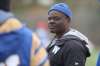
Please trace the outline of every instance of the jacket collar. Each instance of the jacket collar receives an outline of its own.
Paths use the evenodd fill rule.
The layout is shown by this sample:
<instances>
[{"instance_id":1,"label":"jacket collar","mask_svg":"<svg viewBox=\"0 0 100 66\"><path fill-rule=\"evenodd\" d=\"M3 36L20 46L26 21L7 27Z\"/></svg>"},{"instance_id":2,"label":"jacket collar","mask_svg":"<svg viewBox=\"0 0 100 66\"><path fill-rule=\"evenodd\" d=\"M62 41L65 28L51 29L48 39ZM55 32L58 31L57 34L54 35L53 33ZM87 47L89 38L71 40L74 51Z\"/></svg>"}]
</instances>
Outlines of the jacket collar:
<instances>
[{"instance_id":1,"label":"jacket collar","mask_svg":"<svg viewBox=\"0 0 100 66\"><path fill-rule=\"evenodd\" d=\"M62 45L64 41L64 40L75 39L75 40L78 39L84 41L88 44L89 44L89 41L87 37L78 31L74 29L70 28L70 30L63 35L60 39L57 39L55 38L57 42L57 45Z\"/></svg>"}]
</instances>

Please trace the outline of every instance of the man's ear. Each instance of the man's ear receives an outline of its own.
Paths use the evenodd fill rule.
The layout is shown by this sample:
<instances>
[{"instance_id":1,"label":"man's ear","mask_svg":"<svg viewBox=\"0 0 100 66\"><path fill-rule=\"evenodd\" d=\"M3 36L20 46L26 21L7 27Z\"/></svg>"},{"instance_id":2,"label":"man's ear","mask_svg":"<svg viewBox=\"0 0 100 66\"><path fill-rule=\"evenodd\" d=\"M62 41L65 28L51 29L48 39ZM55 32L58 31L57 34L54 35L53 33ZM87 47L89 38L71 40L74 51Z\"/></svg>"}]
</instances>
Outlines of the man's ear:
<instances>
[{"instance_id":1,"label":"man's ear","mask_svg":"<svg viewBox=\"0 0 100 66\"><path fill-rule=\"evenodd\" d=\"M67 16L67 21L70 22L71 22L71 20L69 16Z\"/></svg>"}]
</instances>

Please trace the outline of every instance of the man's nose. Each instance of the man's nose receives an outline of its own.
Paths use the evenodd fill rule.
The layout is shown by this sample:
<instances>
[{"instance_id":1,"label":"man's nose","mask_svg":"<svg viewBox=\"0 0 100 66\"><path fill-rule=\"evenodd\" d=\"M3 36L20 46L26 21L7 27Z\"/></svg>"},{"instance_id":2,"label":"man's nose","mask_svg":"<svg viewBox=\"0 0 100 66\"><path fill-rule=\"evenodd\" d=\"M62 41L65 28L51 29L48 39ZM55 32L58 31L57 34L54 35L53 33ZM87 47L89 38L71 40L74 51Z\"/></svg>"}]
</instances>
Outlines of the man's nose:
<instances>
[{"instance_id":1,"label":"man's nose","mask_svg":"<svg viewBox=\"0 0 100 66\"><path fill-rule=\"evenodd\" d=\"M52 19L47 22L52 24L53 22L54 24L54 20Z\"/></svg>"}]
</instances>

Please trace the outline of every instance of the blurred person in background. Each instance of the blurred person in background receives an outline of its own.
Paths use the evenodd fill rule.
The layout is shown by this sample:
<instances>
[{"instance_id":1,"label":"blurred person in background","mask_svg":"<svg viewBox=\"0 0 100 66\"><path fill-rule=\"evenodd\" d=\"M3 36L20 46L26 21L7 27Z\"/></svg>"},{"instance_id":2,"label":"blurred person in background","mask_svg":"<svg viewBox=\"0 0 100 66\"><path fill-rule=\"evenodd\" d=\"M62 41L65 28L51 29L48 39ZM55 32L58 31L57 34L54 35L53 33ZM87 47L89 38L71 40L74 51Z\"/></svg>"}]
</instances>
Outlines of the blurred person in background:
<instances>
[{"instance_id":1,"label":"blurred person in background","mask_svg":"<svg viewBox=\"0 0 100 66\"><path fill-rule=\"evenodd\" d=\"M48 26L50 30L50 32L55 34L55 36L53 40L51 42L47 48L47 50L50 61L51 66L85 66L86 61L87 57L91 56L90 55L90 52L89 47L88 47L90 42L89 42L88 38L78 31L72 28L71 29L70 23L71 25L72 16L72 12L67 4L63 3L60 3L53 5L48 12Z\"/></svg>"},{"instance_id":2,"label":"blurred person in background","mask_svg":"<svg viewBox=\"0 0 100 66\"><path fill-rule=\"evenodd\" d=\"M36 24L36 33L38 36L42 44L41 44L45 49L48 45L49 43L49 39L48 36L49 38L48 34L48 30L46 22L42 21L38 21Z\"/></svg>"},{"instance_id":3,"label":"blurred person in background","mask_svg":"<svg viewBox=\"0 0 100 66\"><path fill-rule=\"evenodd\" d=\"M32 32L32 31L25 26L23 26L23 25L14 15L11 11L10 7L11 3L11 0L0 0L0 66L49 66L47 55L46 51L45 50L45 49L40 46L40 42L37 36L33 33Z\"/></svg>"}]
</instances>

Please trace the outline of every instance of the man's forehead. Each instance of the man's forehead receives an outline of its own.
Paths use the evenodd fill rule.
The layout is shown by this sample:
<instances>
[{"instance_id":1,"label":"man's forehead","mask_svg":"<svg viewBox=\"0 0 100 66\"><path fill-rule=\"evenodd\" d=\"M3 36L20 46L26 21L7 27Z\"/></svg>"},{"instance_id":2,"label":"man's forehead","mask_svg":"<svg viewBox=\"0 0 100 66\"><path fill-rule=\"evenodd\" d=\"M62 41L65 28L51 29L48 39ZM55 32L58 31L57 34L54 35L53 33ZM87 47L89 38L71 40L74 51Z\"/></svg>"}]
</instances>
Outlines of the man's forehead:
<instances>
[{"instance_id":1,"label":"man's forehead","mask_svg":"<svg viewBox=\"0 0 100 66\"><path fill-rule=\"evenodd\" d=\"M55 11L51 11L49 14L49 16L63 16L63 14L59 12Z\"/></svg>"}]
</instances>

